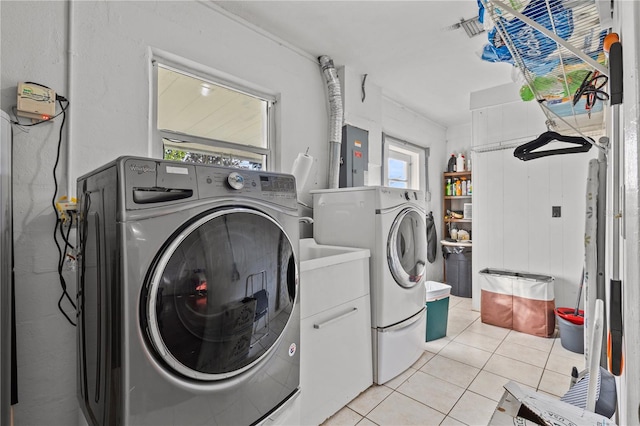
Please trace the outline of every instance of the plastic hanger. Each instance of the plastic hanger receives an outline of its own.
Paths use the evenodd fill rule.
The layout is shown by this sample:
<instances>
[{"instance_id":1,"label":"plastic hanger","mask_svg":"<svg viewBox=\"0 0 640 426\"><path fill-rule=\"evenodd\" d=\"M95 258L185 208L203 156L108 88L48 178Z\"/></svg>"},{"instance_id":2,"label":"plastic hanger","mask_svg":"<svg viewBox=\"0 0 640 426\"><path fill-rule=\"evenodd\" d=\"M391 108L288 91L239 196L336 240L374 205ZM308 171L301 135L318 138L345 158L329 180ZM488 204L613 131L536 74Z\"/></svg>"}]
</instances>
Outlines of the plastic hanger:
<instances>
[{"instance_id":1,"label":"plastic hanger","mask_svg":"<svg viewBox=\"0 0 640 426\"><path fill-rule=\"evenodd\" d=\"M589 138L566 136L560 134L552 131L547 131L540 135L537 139L519 146L514 151L514 156L524 161L530 160L547 156L556 155L578 153L589 151L594 141ZM557 141L575 144L578 145L574 147L537 151L533 151L543 146L547 145L553 141Z\"/></svg>"}]
</instances>

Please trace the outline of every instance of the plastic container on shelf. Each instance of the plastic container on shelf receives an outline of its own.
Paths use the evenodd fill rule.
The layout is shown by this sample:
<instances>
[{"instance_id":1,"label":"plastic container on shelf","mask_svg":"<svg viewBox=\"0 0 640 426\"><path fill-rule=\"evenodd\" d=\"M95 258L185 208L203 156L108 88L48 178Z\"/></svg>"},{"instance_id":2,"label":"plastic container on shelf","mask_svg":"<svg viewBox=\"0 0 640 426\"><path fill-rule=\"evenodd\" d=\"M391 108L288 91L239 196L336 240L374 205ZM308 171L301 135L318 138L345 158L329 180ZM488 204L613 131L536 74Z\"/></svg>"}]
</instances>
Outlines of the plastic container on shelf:
<instances>
[{"instance_id":1,"label":"plastic container on shelf","mask_svg":"<svg viewBox=\"0 0 640 426\"><path fill-rule=\"evenodd\" d=\"M451 156L449 159L447 166L447 172L455 172L456 170L456 159L455 154L451 154Z\"/></svg>"},{"instance_id":2,"label":"plastic container on shelf","mask_svg":"<svg viewBox=\"0 0 640 426\"><path fill-rule=\"evenodd\" d=\"M457 158L456 161L456 171L459 172L463 172L465 169L465 158L463 154L461 153L460 153Z\"/></svg>"}]
</instances>

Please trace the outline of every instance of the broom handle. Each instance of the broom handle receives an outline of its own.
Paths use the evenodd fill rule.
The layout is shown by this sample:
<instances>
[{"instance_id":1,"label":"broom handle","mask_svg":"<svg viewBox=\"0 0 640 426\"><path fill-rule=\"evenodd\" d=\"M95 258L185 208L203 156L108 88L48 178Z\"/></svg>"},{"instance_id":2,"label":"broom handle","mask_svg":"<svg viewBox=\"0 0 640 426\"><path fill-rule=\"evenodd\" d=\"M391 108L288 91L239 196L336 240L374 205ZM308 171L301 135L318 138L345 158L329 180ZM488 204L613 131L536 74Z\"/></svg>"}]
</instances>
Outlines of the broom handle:
<instances>
[{"instance_id":1,"label":"broom handle","mask_svg":"<svg viewBox=\"0 0 640 426\"><path fill-rule=\"evenodd\" d=\"M585 276L585 269L583 265L582 275L581 276L581 281L578 294L574 315L578 316L579 314L579 307L581 299L581 295L584 284Z\"/></svg>"}]
</instances>

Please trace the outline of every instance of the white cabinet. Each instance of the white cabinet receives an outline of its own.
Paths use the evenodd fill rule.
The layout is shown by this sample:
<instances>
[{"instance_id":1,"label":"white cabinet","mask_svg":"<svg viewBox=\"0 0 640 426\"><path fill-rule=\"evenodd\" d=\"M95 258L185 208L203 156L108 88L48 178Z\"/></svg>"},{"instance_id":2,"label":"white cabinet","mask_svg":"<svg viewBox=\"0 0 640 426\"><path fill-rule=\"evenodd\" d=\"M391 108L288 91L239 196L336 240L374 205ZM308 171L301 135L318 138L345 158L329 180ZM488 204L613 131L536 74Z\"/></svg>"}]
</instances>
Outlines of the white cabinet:
<instances>
[{"instance_id":1,"label":"white cabinet","mask_svg":"<svg viewBox=\"0 0 640 426\"><path fill-rule=\"evenodd\" d=\"M373 384L372 365L370 301L369 292L369 250L321 246L301 240L301 269L300 286L301 308L301 416L303 425L318 425ZM326 254L320 263L315 259L305 262L304 245L313 244L315 254Z\"/></svg>"}]
</instances>

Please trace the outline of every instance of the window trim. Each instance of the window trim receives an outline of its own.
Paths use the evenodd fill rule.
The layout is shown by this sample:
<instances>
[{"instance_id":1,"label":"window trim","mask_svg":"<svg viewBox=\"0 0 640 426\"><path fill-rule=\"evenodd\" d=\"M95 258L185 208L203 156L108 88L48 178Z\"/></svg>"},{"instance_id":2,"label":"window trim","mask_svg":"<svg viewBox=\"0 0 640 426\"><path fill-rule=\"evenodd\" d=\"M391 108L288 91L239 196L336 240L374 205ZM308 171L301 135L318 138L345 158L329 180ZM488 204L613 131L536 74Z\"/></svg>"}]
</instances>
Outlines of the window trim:
<instances>
[{"instance_id":1,"label":"window trim","mask_svg":"<svg viewBox=\"0 0 640 426\"><path fill-rule=\"evenodd\" d=\"M242 150L266 156L265 171L272 171L276 169L280 142L277 140L276 123L277 112L275 106L278 102L278 97L250 83L181 57L151 48L150 75L150 111L148 155L153 158L164 158L164 146L163 139L168 139L176 142L177 136L183 142L196 142L207 146ZM158 128L158 71L159 67L190 76L218 86L267 102L266 123L267 148L238 144Z\"/></svg>"},{"instance_id":2,"label":"window trim","mask_svg":"<svg viewBox=\"0 0 640 426\"><path fill-rule=\"evenodd\" d=\"M410 188L413 189L424 190L425 194L429 192L429 174L428 161L430 152L430 148L421 146L398 138L390 135L383 132L382 137L382 154L381 181L383 185L388 186L388 163L390 146L395 146L402 149L413 152L418 155L418 163L411 166L417 173L415 180L417 183L418 188ZM422 188L421 176L421 172L419 168L420 155L424 155L424 188ZM414 181L412 176L410 181L412 186Z\"/></svg>"}]
</instances>

